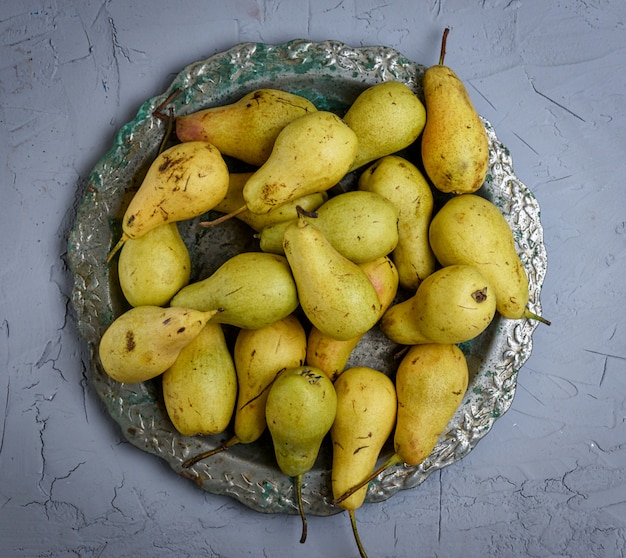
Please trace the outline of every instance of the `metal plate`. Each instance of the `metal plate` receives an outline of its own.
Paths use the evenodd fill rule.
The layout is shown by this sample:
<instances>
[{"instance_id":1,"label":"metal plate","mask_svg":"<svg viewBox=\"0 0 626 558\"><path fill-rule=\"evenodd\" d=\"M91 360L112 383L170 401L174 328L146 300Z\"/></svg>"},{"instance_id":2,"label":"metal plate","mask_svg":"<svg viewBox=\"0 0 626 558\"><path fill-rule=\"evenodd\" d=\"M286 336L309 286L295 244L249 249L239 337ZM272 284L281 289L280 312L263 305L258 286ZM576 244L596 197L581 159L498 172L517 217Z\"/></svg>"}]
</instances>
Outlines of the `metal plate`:
<instances>
[{"instance_id":1,"label":"metal plate","mask_svg":"<svg viewBox=\"0 0 626 558\"><path fill-rule=\"evenodd\" d=\"M177 89L181 91L170 104L177 115L235 101L248 92L261 87L281 88L308 98L319 108L342 114L361 91L378 82L392 80L404 82L422 97L421 84L424 68L387 46L354 48L333 40L319 43L297 40L277 45L245 43L184 68L165 93L147 101L140 108L135 119L119 130L112 146L89 175L68 241L69 261L74 281L72 300L80 333L89 348L92 383L114 421L118 424L125 438L138 448L164 459L178 474L186 476L210 493L228 495L257 511L271 513L297 513L292 480L281 473L276 466L268 434L252 445L239 445L187 470L180 463L197 452L212 448L229 438L231 431L211 437L184 437L177 433L168 418L161 397L160 379L133 385L115 382L104 373L97 355L100 337L112 320L127 308L118 284L115 266L105 267L104 260L120 234L120 218L129 199L158 150L167 124L152 113ZM421 465L413 467L396 466L370 484L367 501L382 501L401 490L418 486L429 474L466 456L490 430L495 420L508 410L515 394L517 374L532 352L532 335L538 322L505 320L497 316L489 328L477 339L462 345L470 366L470 382L466 398L430 456ZM510 153L499 141L490 123L483 119L490 140L490 169L480 194L496 203L513 229L517 247L530 280L530 309L537 314L541 311L539 298L547 263L538 203L526 186L514 174ZM178 225L193 257L192 280L204 278L239 250L258 250L249 228L234 219L211 229L198 228L197 222L216 216L211 214ZM330 504L330 445L325 443L314 468L304 478L303 493L307 514L330 515L341 511ZM355 351L348 365L363 364L394 374L394 346L376 328L366 336ZM341 184L348 189L355 183L349 178ZM404 155L410 159L415 155L410 149Z\"/></svg>"}]
</instances>

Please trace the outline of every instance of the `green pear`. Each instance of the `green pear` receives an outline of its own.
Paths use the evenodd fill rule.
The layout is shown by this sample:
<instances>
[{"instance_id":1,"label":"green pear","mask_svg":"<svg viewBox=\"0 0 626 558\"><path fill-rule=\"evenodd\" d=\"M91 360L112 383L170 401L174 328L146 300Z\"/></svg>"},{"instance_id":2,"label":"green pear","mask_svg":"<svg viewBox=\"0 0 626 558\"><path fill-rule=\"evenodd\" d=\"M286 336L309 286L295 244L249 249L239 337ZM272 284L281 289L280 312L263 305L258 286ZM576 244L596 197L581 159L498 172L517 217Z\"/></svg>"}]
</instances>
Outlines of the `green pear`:
<instances>
[{"instance_id":1,"label":"green pear","mask_svg":"<svg viewBox=\"0 0 626 558\"><path fill-rule=\"evenodd\" d=\"M443 36L439 64L430 67L424 72L423 85L427 118L422 135L421 148L422 162L426 173L436 188L445 193L471 193L479 189L484 182L489 164L489 145L486 130L463 83L451 69L444 65L445 45L449 29L445 29Z\"/></svg>"},{"instance_id":2,"label":"green pear","mask_svg":"<svg viewBox=\"0 0 626 558\"><path fill-rule=\"evenodd\" d=\"M331 198L320 206L314 213L304 212L302 216L320 229L333 246L345 257L357 264L375 260L392 252L398 243L398 212L395 206L387 199L375 193L356 190L342 193ZM283 234L290 221L284 221L264 228L259 236L262 251L283 254Z\"/></svg>"},{"instance_id":3,"label":"green pear","mask_svg":"<svg viewBox=\"0 0 626 558\"><path fill-rule=\"evenodd\" d=\"M163 373L162 380L162 391L167 413L177 431L185 436L221 434L228 426L234 410L237 391L237 379L233 361L220 323L208 322L196 337L181 350L172 366Z\"/></svg>"},{"instance_id":4,"label":"green pear","mask_svg":"<svg viewBox=\"0 0 626 558\"><path fill-rule=\"evenodd\" d=\"M510 319L531 318L550 324L547 320L529 311L527 307L529 296L528 277L516 249L512 230L501 212L492 202L474 194L466 194L454 197L447 201L432 220L429 233L430 242L437 259L444 265L459 264L476 266L494 288L497 311L504 317Z\"/></svg>"},{"instance_id":5,"label":"green pear","mask_svg":"<svg viewBox=\"0 0 626 558\"><path fill-rule=\"evenodd\" d=\"M299 305L296 285L288 261L284 256L259 252L242 252L231 257L207 278L187 285L173 297L170 306L192 308L199 310L220 310L213 320L217 322L247 329L254 329L266 326L291 314Z\"/></svg>"},{"instance_id":6,"label":"green pear","mask_svg":"<svg viewBox=\"0 0 626 558\"><path fill-rule=\"evenodd\" d=\"M175 361L180 351L198 335L208 321L216 314L215 310L205 312L186 308L164 308L156 306L139 306L130 309L115 319L107 328L101 338L99 345L99 356L104 371L117 382L136 383L151 379L165 372Z\"/></svg>"},{"instance_id":7,"label":"green pear","mask_svg":"<svg viewBox=\"0 0 626 558\"><path fill-rule=\"evenodd\" d=\"M338 498L373 472L382 449L394 428L396 420L397 400L394 383L388 376L377 370L367 367L358 366L345 370L334 383L337 399L337 408L336 415L331 431L333 453L332 458L331 482L333 497ZM355 512L364 502L367 492L366 484L361 489L342 501L340 506L348 511L356 542L362 556L366 555L357 530Z\"/></svg>"},{"instance_id":8,"label":"green pear","mask_svg":"<svg viewBox=\"0 0 626 558\"><path fill-rule=\"evenodd\" d=\"M161 224L138 238L126 241L120 252L118 263L118 273L121 289L127 301L133 306L151 305L156 306L165 306L177 292L189 282L191 265L189 252L179 232L177 222Z\"/></svg>"},{"instance_id":9,"label":"green pear","mask_svg":"<svg viewBox=\"0 0 626 558\"><path fill-rule=\"evenodd\" d=\"M423 129L426 119L425 107L413 91L405 83L394 81L387 81L368 87L355 99L344 116L344 120L356 134L358 139L358 150L350 170L354 170L381 157L395 153L410 146L419 136Z\"/></svg>"},{"instance_id":10,"label":"green pear","mask_svg":"<svg viewBox=\"0 0 626 558\"><path fill-rule=\"evenodd\" d=\"M454 344L425 344L412 346L404 356L396 372L395 384L398 407L394 435L394 453L370 475L334 499L333 503L340 505L389 468L402 463L409 466L416 466L423 462L432 452L461 403L466 393L469 379L468 365L464 353Z\"/></svg>"},{"instance_id":11,"label":"green pear","mask_svg":"<svg viewBox=\"0 0 626 558\"><path fill-rule=\"evenodd\" d=\"M356 135L336 114L326 111L318 111L310 113L291 122L283 128L276 139L273 149L267 161L249 178L244 187L243 193L247 208L252 212L262 214L293 199L314 193L325 192L340 181L347 172L354 159L357 150L358 142Z\"/></svg>"},{"instance_id":12,"label":"green pear","mask_svg":"<svg viewBox=\"0 0 626 558\"><path fill-rule=\"evenodd\" d=\"M319 229L303 218L287 226L284 235L284 250L293 274L301 307L312 324L325 334L340 340L349 339L367 332L380 318L381 304L375 289L365 272L356 264L343 256L336 250Z\"/></svg>"},{"instance_id":13,"label":"green pear","mask_svg":"<svg viewBox=\"0 0 626 558\"><path fill-rule=\"evenodd\" d=\"M300 542L306 542L306 520L301 491L303 475L313 467L317 459L322 442L333 424L336 412L337 398L333 384L322 371L314 367L303 366L285 369L271 385L266 402L266 421L272 440L278 466L284 474L294 478L296 485L296 497L302 521L302 534Z\"/></svg>"},{"instance_id":14,"label":"green pear","mask_svg":"<svg viewBox=\"0 0 626 558\"><path fill-rule=\"evenodd\" d=\"M408 345L431 343L461 343L473 339L485 330L493 319L496 309L496 294L492 286L476 267L465 265L452 265L439 269L424 279L413 296L390 307L384 314L380 323L380 329L388 338L397 343Z\"/></svg>"},{"instance_id":15,"label":"green pear","mask_svg":"<svg viewBox=\"0 0 626 558\"><path fill-rule=\"evenodd\" d=\"M254 90L233 103L209 108L176 118L176 135L181 142L201 140L211 142L224 154L256 166L262 165L269 157L278 133L290 122L299 117L317 110L314 104L304 97L281 90L267 88Z\"/></svg>"},{"instance_id":16,"label":"green pear","mask_svg":"<svg viewBox=\"0 0 626 558\"><path fill-rule=\"evenodd\" d=\"M360 190L378 193L393 203L398 212L398 242L391 256L398 270L400 285L407 290L416 290L421 281L435 270L436 261L428 240L428 230L433 210L434 202L431 188L426 179L416 166L404 158L396 155L390 155L380 159L367 168L359 178L358 186Z\"/></svg>"}]
</instances>

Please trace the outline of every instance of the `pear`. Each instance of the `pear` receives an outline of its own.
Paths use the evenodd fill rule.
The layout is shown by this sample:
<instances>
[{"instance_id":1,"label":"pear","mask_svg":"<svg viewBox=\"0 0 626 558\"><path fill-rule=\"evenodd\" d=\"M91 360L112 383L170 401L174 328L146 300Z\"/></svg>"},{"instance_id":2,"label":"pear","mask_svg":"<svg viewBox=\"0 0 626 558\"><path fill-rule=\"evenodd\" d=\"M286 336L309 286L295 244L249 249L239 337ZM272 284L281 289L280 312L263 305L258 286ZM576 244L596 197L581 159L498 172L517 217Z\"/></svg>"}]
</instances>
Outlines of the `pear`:
<instances>
[{"instance_id":1,"label":"pear","mask_svg":"<svg viewBox=\"0 0 626 558\"><path fill-rule=\"evenodd\" d=\"M214 207L214 211L222 212L224 215L213 220L199 223L205 227L214 226L234 216L248 225L259 234L266 227L297 218L299 207L308 212L312 212L319 208L328 198L328 194L324 192L310 194L294 199L263 214L253 213L247 209L243 195L243 188L253 172L232 172L230 175L228 192L223 200Z\"/></svg>"},{"instance_id":2,"label":"pear","mask_svg":"<svg viewBox=\"0 0 626 558\"><path fill-rule=\"evenodd\" d=\"M347 172L354 159L358 145L356 134L336 114L326 111L315 111L292 121L283 128L276 139L273 149L267 161L249 178L244 187L243 193L247 208L252 212L262 214L293 199L314 193L325 192L337 183Z\"/></svg>"},{"instance_id":3,"label":"pear","mask_svg":"<svg viewBox=\"0 0 626 558\"><path fill-rule=\"evenodd\" d=\"M197 310L219 310L213 321L248 329L254 329L266 326L291 314L299 305L296 285L288 261L284 256L259 252L241 252L226 260L218 269L205 279L191 283L180 290L172 299L170 305L177 307L193 308Z\"/></svg>"},{"instance_id":4,"label":"pear","mask_svg":"<svg viewBox=\"0 0 626 558\"><path fill-rule=\"evenodd\" d=\"M164 223L181 221L197 217L208 211L224 198L228 190L229 172L221 153L210 143L201 141L177 144L161 152L151 164L139 188L130 201L122 220L122 236L107 258L107 263L129 238L138 238L150 230Z\"/></svg>"},{"instance_id":5,"label":"pear","mask_svg":"<svg viewBox=\"0 0 626 558\"><path fill-rule=\"evenodd\" d=\"M372 368L359 366L350 368L344 371L334 384L337 397L336 417L330 432L332 440L332 458L331 481L333 497L338 498L373 472L382 448L393 430L396 420L397 400L395 387L393 381L383 373ZM340 506L348 511L353 531L361 556L366 556L358 533L355 512L364 502L367 492L367 486L365 486L341 502Z\"/></svg>"},{"instance_id":6,"label":"pear","mask_svg":"<svg viewBox=\"0 0 626 558\"><path fill-rule=\"evenodd\" d=\"M394 204L398 212L398 242L391 256L398 270L400 285L410 291L415 291L422 280L436 269L436 261L428 239L428 231L434 204L432 191L426 179L417 167L405 158L395 155L390 155L380 159L367 168L359 177L358 188L364 191L375 192L389 200Z\"/></svg>"},{"instance_id":7,"label":"pear","mask_svg":"<svg viewBox=\"0 0 626 558\"><path fill-rule=\"evenodd\" d=\"M233 103L209 108L176 118L176 136L183 142L200 140L212 143L224 154L256 166L262 165L268 159L278 134L286 124L299 117L317 110L314 104L302 96L280 90L267 88L252 91Z\"/></svg>"},{"instance_id":8,"label":"pear","mask_svg":"<svg viewBox=\"0 0 626 558\"><path fill-rule=\"evenodd\" d=\"M333 246L345 257L356 263L362 263L375 260L392 252L398 243L398 211L390 201L376 193L355 190L342 193L331 198L320 206L314 213L302 212L305 219L310 219L313 224L320 229ZM290 221L284 221L264 228L259 235L261 250L273 253L284 253L282 244L284 232Z\"/></svg>"},{"instance_id":9,"label":"pear","mask_svg":"<svg viewBox=\"0 0 626 558\"><path fill-rule=\"evenodd\" d=\"M408 345L431 343L461 343L475 338L487 328L493 319L496 309L496 294L492 286L476 267L465 265L453 265L442 268L428 276L420 285L412 297L390 307L383 316L380 323L380 329L389 339L397 343Z\"/></svg>"},{"instance_id":10,"label":"pear","mask_svg":"<svg viewBox=\"0 0 626 558\"><path fill-rule=\"evenodd\" d=\"M121 249L118 262L118 273L121 289L127 301L133 306L151 305L156 306L165 306L177 292L189 282L191 266L189 251L181 236L176 222L161 224L139 238L127 240Z\"/></svg>"},{"instance_id":11,"label":"pear","mask_svg":"<svg viewBox=\"0 0 626 558\"><path fill-rule=\"evenodd\" d=\"M265 407L270 386L279 373L286 368L303 366L306 354L306 332L298 319L294 315L290 315L260 329L240 329L237 334L232 354L239 388L235 410L234 435L218 447L191 457L183 463L183 467L189 467L199 461L212 456L240 443L247 444L258 440L266 428Z\"/></svg>"},{"instance_id":12,"label":"pear","mask_svg":"<svg viewBox=\"0 0 626 558\"><path fill-rule=\"evenodd\" d=\"M178 432L185 436L218 434L223 432L229 424L234 410L237 391L237 379L233 360L227 345L221 324L212 322L208 322L196 337L181 350L172 366L163 373L162 380L162 391L167 414Z\"/></svg>"},{"instance_id":13,"label":"pear","mask_svg":"<svg viewBox=\"0 0 626 558\"><path fill-rule=\"evenodd\" d=\"M461 264L476 266L493 287L495 293L496 307L499 314L508 319L532 318L549 324L549 321L531 312L527 307L529 296L528 277L516 249L512 230L501 212L492 202L474 194L467 194L454 197L447 201L432 220L429 233L430 243L437 258L442 265Z\"/></svg>"},{"instance_id":14,"label":"pear","mask_svg":"<svg viewBox=\"0 0 626 558\"><path fill-rule=\"evenodd\" d=\"M370 475L334 499L333 504L340 505L386 470L395 465L404 463L409 466L416 466L422 463L432 452L461 403L466 393L469 379L468 365L464 353L454 344L425 344L412 346L404 356L396 372L395 385L398 405L394 438L394 453Z\"/></svg>"},{"instance_id":15,"label":"pear","mask_svg":"<svg viewBox=\"0 0 626 558\"><path fill-rule=\"evenodd\" d=\"M320 230L304 219L299 219L287 227L284 233L284 251L295 281L301 308L313 325L329 336L342 340L349 339L367 332L380 318L381 305L374 287L365 273L358 265L344 257L333 247Z\"/></svg>"},{"instance_id":16,"label":"pear","mask_svg":"<svg viewBox=\"0 0 626 558\"><path fill-rule=\"evenodd\" d=\"M307 525L302 496L302 483L303 475L312 468L317 459L322 442L333 424L336 412L337 398L333 384L322 371L314 367L303 366L285 369L276 379L270 387L266 404L266 421L271 437L278 466L284 474L295 479L296 498L302 522L302 533L300 542L304 544L307 534Z\"/></svg>"},{"instance_id":17,"label":"pear","mask_svg":"<svg viewBox=\"0 0 626 558\"><path fill-rule=\"evenodd\" d=\"M418 138L424 127L426 119L426 111L421 101L406 84L396 81L387 81L370 86L358 95L344 115L344 120L357 135L359 148L350 170L354 170L381 157L395 153L409 146Z\"/></svg>"},{"instance_id":18,"label":"pear","mask_svg":"<svg viewBox=\"0 0 626 558\"><path fill-rule=\"evenodd\" d=\"M421 148L422 162L426 173L436 188L445 193L471 193L476 191L483 185L489 165L489 144L485 128L473 105L470 97L463 83L451 69L444 65L446 39L449 29L446 29L443 34L439 64L429 67L425 72L423 78L423 86L427 117L422 135Z\"/></svg>"},{"instance_id":19,"label":"pear","mask_svg":"<svg viewBox=\"0 0 626 558\"><path fill-rule=\"evenodd\" d=\"M103 369L110 377L119 382L136 383L151 379L165 372L175 361L180 351L198 335L207 322L216 314L215 310L206 312L183 308L164 308L156 306L141 306L132 308L119 316L108 326L101 338L99 345L99 356Z\"/></svg>"},{"instance_id":20,"label":"pear","mask_svg":"<svg viewBox=\"0 0 626 558\"><path fill-rule=\"evenodd\" d=\"M313 325L308 333L306 361L308 365L317 367L323 370L329 377L333 383L344 370L353 351L364 336L360 334L348 340L338 340L322 332ZM396 295L399 283L398 273L392 260L387 255L373 261L364 263L359 265L373 284L381 304L380 316L381 316L392 303Z\"/></svg>"}]
</instances>

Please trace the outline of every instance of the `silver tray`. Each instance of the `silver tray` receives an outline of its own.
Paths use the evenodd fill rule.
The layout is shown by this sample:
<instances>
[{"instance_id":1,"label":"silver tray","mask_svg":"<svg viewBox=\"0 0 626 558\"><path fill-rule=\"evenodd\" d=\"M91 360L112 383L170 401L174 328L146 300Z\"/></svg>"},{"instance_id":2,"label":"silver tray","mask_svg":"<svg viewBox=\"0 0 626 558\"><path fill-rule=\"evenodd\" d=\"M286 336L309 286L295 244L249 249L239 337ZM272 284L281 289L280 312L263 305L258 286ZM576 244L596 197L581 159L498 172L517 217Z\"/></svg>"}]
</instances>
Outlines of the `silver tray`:
<instances>
[{"instance_id":1,"label":"silver tray","mask_svg":"<svg viewBox=\"0 0 626 558\"><path fill-rule=\"evenodd\" d=\"M168 124L153 112L178 90L168 106L178 115L234 101L250 91L263 87L281 88L307 97L320 109L330 110L342 115L361 90L387 79L404 82L422 97L421 82L425 68L392 49L380 46L355 48L336 41L315 42L296 40L276 45L245 43L183 68L166 92L143 103L134 119L119 130L112 145L92 171L78 205L75 222L68 239L68 259L74 282L72 297L79 331L89 349L91 382L125 438L136 447L164 459L175 472L190 479L209 493L228 495L255 510L268 513L298 513L292 482L277 468L268 434L253 444L236 446L188 469L181 467L184 459L223 443L233 432L207 437L185 437L175 432L162 403L159 379L134 385L115 382L103 371L97 355L100 337L111 321L127 307L118 285L115 264L108 267L102 263L120 234L120 222L124 207L159 148ZM497 317L480 337L461 346L467 357L471 376L466 398L430 456L420 466L392 468L370 484L367 502L386 500L400 490L416 487L431 473L466 456L491 429L495 421L509 409L515 393L517 374L532 352L532 335L538 322L526 320L511 321ZM512 227L519 252L530 280L530 310L540 314L540 294L547 263L538 203L526 186L515 176L509 150L501 144L488 120L483 120L490 142L490 168L484 185L478 193L496 203ZM198 221L217 216L210 213L198 219L178 224L193 259L192 279L204 278L235 252L258 249L249 229L234 218L213 229L198 228ZM342 511L330 504L330 446L325 443L314 468L304 477L303 494L307 514L324 516ZM394 374L396 349L374 328L357 348L348 365L363 364ZM354 187L354 176L342 182L342 188ZM416 150L402 154L415 160Z\"/></svg>"}]
</instances>

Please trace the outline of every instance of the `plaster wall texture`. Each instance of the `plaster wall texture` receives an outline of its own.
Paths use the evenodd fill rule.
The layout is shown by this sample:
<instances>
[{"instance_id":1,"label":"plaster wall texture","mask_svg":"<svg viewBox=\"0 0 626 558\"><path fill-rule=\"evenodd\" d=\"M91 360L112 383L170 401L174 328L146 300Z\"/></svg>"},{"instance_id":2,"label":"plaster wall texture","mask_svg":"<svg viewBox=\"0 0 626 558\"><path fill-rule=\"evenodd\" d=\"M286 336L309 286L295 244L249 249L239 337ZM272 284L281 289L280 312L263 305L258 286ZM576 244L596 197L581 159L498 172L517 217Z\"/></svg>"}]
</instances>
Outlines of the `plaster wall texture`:
<instances>
[{"instance_id":1,"label":"plaster wall texture","mask_svg":"<svg viewBox=\"0 0 626 558\"><path fill-rule=\"evenodd\" d=\"M446 61L465 81L479 112L488 118L513 156L516 173L540 200L549 267L542 295L543 310L554 325L536 329L533 354L520 373L514 404L468 457L434 474L420 486L358 510L361 534L370 557L532 556L539 558L623 557L626 540L626 372L626 197L623 186L626 169L626 4L621 0L482 0L376 1L340 0L126 1L5 0L0 7L0 238L0 555L8 557L69 556L117 557L206 556L338 557L357 556L347 516L309 517L309 540L299 546L298 521L292 516L258 514L226 497L206 494L158 460L127 444L90 387L87 355L74 326L70 301L71 280L63 256L80 186L111 143L115 131L132 118L142 101L162 92L182 66L246 41L277 43L295 38L340 40L353 46L386 44L427 65L436 62L442 28L452 27Z\"/></svg>"}]
</instances>

